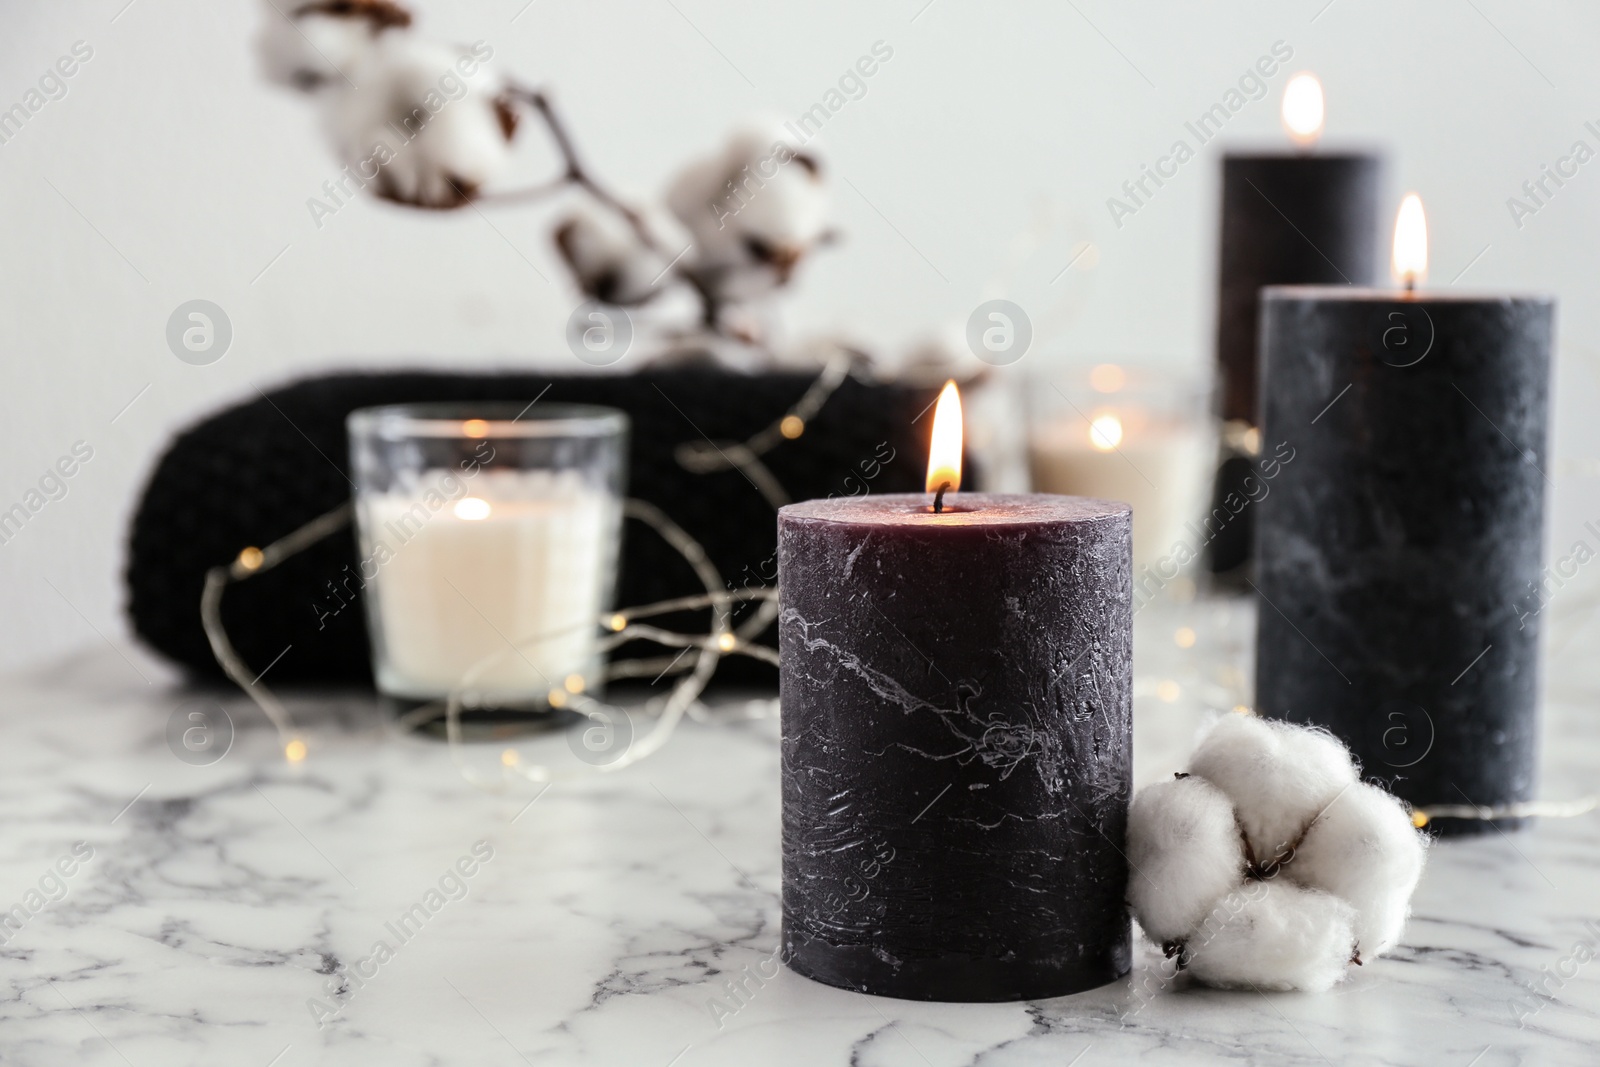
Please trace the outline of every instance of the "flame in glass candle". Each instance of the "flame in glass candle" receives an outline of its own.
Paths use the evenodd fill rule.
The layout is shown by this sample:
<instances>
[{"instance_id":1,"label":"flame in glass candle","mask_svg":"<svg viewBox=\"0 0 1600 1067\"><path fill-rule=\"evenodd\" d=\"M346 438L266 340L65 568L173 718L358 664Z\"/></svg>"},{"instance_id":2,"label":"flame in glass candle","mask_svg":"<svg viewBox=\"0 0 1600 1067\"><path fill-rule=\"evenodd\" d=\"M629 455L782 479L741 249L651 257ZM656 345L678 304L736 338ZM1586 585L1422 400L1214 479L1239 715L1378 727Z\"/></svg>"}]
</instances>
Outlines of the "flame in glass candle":
<instances>
[{"instance_id":1,"label":"flame in glass candle","mask_svg":"<svg viewBox=\"0 0 1600 1067\"><path fill-rule=\"evenodd\" d=\"M1121 421L1115 414L1105 413L1095 417L1091 423L1089 431L1090 446L1099 451L1106 452L1113 451L1121 441L1123 436L1123 426Z\"/></svg>"},{"instance_id":2,"label":"flame in glass candle","mask_svg":"<svg viewBox=\"0 0 1600 1067\"><path fill-rule=\"evenodd\" d=\"M1324 96L1320 82L1312 73L1302 72L1292 77L1286 85L1282 101L1281 114L1283 125L1293 141L1302 148L1308 148L1319 139L1324 125Z\"/></svg>"},{"instance_id":3,"label":"flame in glass candle","mask_svg":"<svg viewBox=\"0 0 1600 1067\"><path fill-rule=\"evenodd\" d=\"M947 491L953 492L959 489L961 481L962 439L963 433L961 404L955 381L946 382L935 406L927 472L926 489L931 494L947 483Z\"/></svg>"},{"instance_id":4,"label":"flame in glass candle","mask_svg":"<svg viewBox=\"0 0 1600 1067\"><path fill-rule=\"evenodd\" d=\"M1392 272L1395 280L1409 289L1427 277L1428 249L1426 220L1419 195L1412 193L1404 198L1398 212L1394 233L1392 259Z\"/></svg>"},{"instance_id":5,"label":"flame in glass candle","mask_svg":"<svg viewBox=\"0 0 1600 1067\"><path fill-rule=\"evenodd\" d=\"M455 516L463 520L473 521L487 518L491 512L491 507L488 502L480 498L466 497L456 502L453 509Z\"/></svg>"}]
</instances>

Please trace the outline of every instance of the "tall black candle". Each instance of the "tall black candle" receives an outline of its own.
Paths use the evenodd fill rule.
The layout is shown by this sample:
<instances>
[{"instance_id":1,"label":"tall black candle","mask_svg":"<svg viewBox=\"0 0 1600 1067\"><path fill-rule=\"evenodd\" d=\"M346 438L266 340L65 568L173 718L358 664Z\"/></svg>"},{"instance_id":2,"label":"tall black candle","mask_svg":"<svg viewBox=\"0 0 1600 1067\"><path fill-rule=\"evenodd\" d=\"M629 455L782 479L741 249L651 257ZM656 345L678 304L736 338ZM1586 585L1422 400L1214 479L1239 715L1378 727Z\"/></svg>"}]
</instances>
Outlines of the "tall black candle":
<instances>
[{"instance_id":1,"label":"tall black candle","mask_svg":"<svg viewBox=\"0 0 1600 1067\"><path fill-rule=\"evenodd\" d=\"M1351 745L1367 774L1417 806L1462 805L1498 807L1530 799L1534 788L1539 620L1522 617L1525 598L1540 579L1553 304L1548 298L1481 297L1305 287L1266 290L1262 324L1264 441L1292 446L1294 457L1259 508L1257 701L1262 713L1329 728ZM1438 819L1440 832L1484 832L1491 822Z\"/></svg>"},{"instance_id":2,"label":"tall black candle","mask_svg":"<svg viewBox=\"0 0 1600 1067\"><path fill-rule=\"evenodd\" d=\"M1061 996L1112 981L1130 968L1123 841L1131 783L1131 523L1128 505L1059 496L950 495L937 515L928 494L808 502L779 511L783 830L783 959L791 969L821 982L863 992L920 1000L997 1001Z\"/></svg>"},{"instance_id":3,"label":"tall black candle","mask_svg":"<svg viewBox=\"0 0 1600 1067\"><path fill-rule=\"evenodd\" d=\"M1222 418L1243 428L1259 426L1258 296L1263 286L1279 284L1373 284L1378 261L1380 159L1369 154L1302 154L1291 155L1228 155L1223 159L1217 350L1219 412ZM1209 547L1209 565L1213 572L1230 572L1248 562L1256 536L1254 509L1246 509L1220 528ZM1227 499L1244 499L1255 467L1253 454L1227 452L1215 478L1213 508L1226 508Z\"/></svg>"},{"instance_id":4,"label":"tall black candle","mask_svg":"<svg viewBox=\"0 0 1600 1067\"><path fill-rule=\"evenodd\" d=\"M1373 285L1379 265L1381 161L1371 154L1307 154L1290 155L1230 154L1223 159L1217 345L1221 416L1258 425L1258 318L1260 290L1269 285L1318 284Z\"/></svg>"}]
</instances>

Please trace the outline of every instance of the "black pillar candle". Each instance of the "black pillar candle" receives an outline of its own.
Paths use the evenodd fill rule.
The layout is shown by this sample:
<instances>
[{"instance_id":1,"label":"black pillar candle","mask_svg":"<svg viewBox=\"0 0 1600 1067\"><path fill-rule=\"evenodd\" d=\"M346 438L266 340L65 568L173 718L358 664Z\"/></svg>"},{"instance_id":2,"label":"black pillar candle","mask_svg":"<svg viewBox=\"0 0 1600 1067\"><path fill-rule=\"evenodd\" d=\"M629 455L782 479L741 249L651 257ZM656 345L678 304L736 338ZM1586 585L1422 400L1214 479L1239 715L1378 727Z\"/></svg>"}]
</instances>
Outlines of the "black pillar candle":
<instances>
[{"instance_id":1,"label":"black pillar candle","mask_svg":"<svg viewBox=\"0 0 1600 1067\"><path fill-rule=\"evenodd\" d=\"M1305 154L1290 155L1227 155L1223 160L1217 344L1219 413L1224 420L1259 426L1257 325L1261 287L1279 284L1373 284L1377 265L1381 160L1365 154ZM1256 517L1253 509L1245 509L1209 547L1208 562L1213 573L1233 572L1249 561ZM1214 483L1213 511L1239 489L1239 479L1253 470L1253 455L1226 455Z\"/></svg>"},{"instance_id":2,"label":"black pillar candle","mask_svg":"<svg viewBox=\"0 0 1600 1067\"><path fill-rule=\"evenodd\" d=\"M1309 154L1292 155L1227 155L1223 159L1217 345L1221 417L1258 425L1258 295L1264 286L1300 284L1374 285L1379 264L1381 160L1370 154Z\"/></svg>"},{"instance_id":3,"label":"black pillar candle","mask_svg":"<svg viewBox=\"0 0 1600 1067\"><path fill-rule=\"evenodd\" d=\"M1057 996L1101 985L1127 972L1131 963L1123 843L1131 783L1131 521L1126 504L1069 497L959 494L934 515L928 495L891 495L790 505L778 513L783 794L783 959L791 969L824 983L863 992L920 1000L997 1001Z\"/></svg>"},{"instance_id":4,"label":"black pillar candle","mask_svg":"<svg viewBox=\"0 0 1600 1067\"><path fill-rule=\"evenodd\" d=\"M1352 746L1366 773L1418 807L1449 805L1501 806L1530 799L1534 788L1539 620L1522 617L1526 598L1540 580L1553 303L1547 298L1484 297L1307 287L1270 289L1264 295L1262 333L1265 444L1287 443L1294 455L1259 508L1257 704L1264 714L1327 727ZM1440 832L1485 832L1489 822L1436 819Z\"/></svg>"}]
</instances>

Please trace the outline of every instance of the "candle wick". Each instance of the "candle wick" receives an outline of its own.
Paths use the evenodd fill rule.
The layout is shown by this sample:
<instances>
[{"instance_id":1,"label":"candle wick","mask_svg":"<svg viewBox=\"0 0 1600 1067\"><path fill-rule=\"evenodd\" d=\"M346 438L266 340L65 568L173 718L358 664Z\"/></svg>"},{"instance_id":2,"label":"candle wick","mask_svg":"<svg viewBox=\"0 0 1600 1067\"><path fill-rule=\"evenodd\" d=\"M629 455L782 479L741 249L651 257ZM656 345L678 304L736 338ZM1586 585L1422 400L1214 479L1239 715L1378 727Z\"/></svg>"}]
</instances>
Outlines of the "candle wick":
<instances>
[{"instance_id":1,"label":"candle wick","mask_svg":"<svg viewBox=\"0 0 1600 1067\"><path fill-rule=\"evenodd\" d=\"M1414 275L1407 275L1404 282L1404 292L1411 293L1415 291L1416 283L1416 279Z\"/></svg>"},{"instance_id":2,"label":"candle wick","mask_svg":"<svg viewBox=\"0 0 1600 1067\"><path fill-rule=\"evenodd\" d=\"M940 484L936 492L933 508L934 514L942 514L944 497L951 484L948 480Z\"/></svg>"}]
</instances>

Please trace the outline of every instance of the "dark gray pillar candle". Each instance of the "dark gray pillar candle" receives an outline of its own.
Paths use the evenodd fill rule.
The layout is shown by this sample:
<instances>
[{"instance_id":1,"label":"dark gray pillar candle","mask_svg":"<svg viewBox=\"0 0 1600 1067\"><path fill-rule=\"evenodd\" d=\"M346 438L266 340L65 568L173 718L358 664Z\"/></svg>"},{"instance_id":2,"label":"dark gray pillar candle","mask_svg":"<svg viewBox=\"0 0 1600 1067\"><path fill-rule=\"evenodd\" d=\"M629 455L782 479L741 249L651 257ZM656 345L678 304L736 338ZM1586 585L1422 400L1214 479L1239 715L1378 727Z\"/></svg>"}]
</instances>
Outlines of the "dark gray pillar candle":
<instances>
[{"instance_id":1,"label":"dark gray pillar candle","mask_svg":"<svg viewBox=\"0 0 1600 1067\"><path fill-rule=\"evenodd\" d=\"M1500 806L1533 798L1540 618L1522 617L1529 592L1540 580L1547 441L1547 411L1554 305L1548 298L1481 297L1304 287L1266 290L1262 322L1264 443L1292 446L1293 456L1259 508L1257 703L1264 714L1329 728L1351 745L1367 774L1415 805ZM1486 832L1491 823L1436 819L1440 832Z\"/></svg>"},{"instance_id":2,"label":"dark gray pillar candle","mask_svg":"<svg viewBox=\"0 0 1600 1067\"><path fill-rule=\"evenodd\" d=\"M1221 417L1258 424L1257 351L1259 294L1263 286L1297 284L1373 285L1379 265L1381 159L1369 154L1306 154L1294 155L1228 155L1223 160L1217 342Z\"/></svg>"},{"instance_id":3,"label":"dark gray pillar candle","mask_svg":"<svg viewBox=\"0 0 1600 1067\"><path fill-rule=\"evenodd\" d=\"M1124 905L1128 868L1122 853L1131 782L1131 525L1128 505L1073 497L953 494L942 516L931 513L930 496L907 494L795 504L779 511L783 830L783 958L791 969L824 983L863 992L919 1000L996 1001L1059 996L1110 982L1130 969L1129 923Z\"/></svg>"}]
</instances>

